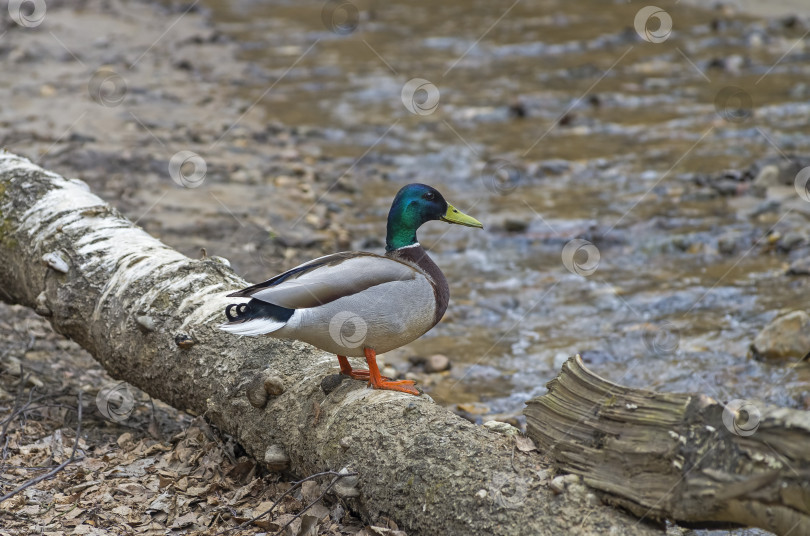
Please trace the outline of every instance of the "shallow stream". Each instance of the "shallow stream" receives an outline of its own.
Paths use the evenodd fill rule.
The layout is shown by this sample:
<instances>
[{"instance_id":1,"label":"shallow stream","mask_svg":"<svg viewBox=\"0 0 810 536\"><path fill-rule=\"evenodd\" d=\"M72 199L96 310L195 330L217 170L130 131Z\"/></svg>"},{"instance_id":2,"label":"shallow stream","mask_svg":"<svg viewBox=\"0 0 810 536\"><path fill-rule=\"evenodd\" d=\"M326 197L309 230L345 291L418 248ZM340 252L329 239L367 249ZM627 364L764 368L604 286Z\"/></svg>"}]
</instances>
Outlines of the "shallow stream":
<instances>
[{"instance_id":1,"label":"shallow stream","mask_svg":"<svg viewBox=\"0 0 810 536\"><path fill-rule=\"evenodd\" d=\"M411 2L401 5L303 2L269 6L259 2L206 2L219 26L240 40L254 71L240 81L244 97L254 99L271 88L256 104L270 120L324 129L323 154L346 158L347 173L341 178L353 236L378 237L353 241L353 248L379 249L388 202L398 186L415 180L437 186L451 202L486 223L485 232L427 224L419 235L451 282L452 302L445 321L423 338L392 356L393 363L407 355L445 353L454 362L451 374L432 385L429 392L442 403L483 402L483 412L518 415L525 400L541 393L567 357L579 351L599 374L624 384L660 390L704 392L721 399L752 398L795 407L807 407L809 373L790 362L760 362L747 355L754 336L780 310L806 307L807 280L784 275L788 257L770 246L784 233L806 229L810 205L789 190L771 210L758 210L764 200L751 195L725 195L698 185L698 177L720 175L727 169L744 169L760 157L805 153L810 146L807 54L801 39L808 29L797 19L758 19L742 14L675 5L665 9L674 29L661 43L642 39L633 24L641 5L598 1L482 2ZM402 87L418 77L410 107ZM648 20L646 35L653 40L660 23ZM573 238L585 245L562 253ZM328 182L319 188L334 195Z\"/></svg>"}]
</instances>

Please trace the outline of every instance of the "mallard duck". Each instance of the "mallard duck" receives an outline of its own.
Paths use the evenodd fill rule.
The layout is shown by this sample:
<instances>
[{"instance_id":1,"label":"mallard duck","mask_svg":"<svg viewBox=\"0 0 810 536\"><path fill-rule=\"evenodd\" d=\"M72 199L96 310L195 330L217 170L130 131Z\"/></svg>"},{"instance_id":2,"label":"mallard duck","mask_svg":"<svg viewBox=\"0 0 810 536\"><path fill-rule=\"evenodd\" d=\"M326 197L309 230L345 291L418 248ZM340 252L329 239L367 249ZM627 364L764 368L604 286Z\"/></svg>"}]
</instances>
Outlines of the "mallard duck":
<instances>
[{"instance_id":1,"label":"mallard duck","mask_svg":"<svg viewBox=\"0 0 810 536\"><path fill-rule=\"evenodd\" d=\"M266 281L233 293L228 297L251 298L249 302L228 305L224 311L229 321L220 328L233 334L252 336L267 335L278 338L296 339L337 355L341 373L355 379L366 380L371 387L420 395L411 380L394 381L381 375L375 357L414 341L437 324L445 313L449 300L449 287L443 274L417 240L416 231L424 223L435 220L472 227L484 228L478 220L461 212L447 202L437 190L424 184L410 184L399 190L394 199L387 218L386 253L382 255L361 251L341 252L321 257L289 270ZM353 369L346 357L366 357L368 370Z\"/></svg>"}]
</instances>

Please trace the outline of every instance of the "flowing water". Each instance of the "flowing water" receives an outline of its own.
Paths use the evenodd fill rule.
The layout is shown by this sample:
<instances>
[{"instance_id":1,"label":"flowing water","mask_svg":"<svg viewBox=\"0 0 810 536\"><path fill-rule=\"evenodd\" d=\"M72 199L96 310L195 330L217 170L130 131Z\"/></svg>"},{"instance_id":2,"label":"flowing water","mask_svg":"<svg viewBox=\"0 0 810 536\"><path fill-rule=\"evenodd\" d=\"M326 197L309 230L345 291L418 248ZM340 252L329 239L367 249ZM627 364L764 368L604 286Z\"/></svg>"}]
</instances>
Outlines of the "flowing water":
<instances>
[{"instance_id":1,"label":"flowing water","mask_svg":"<svg viewBox=\"0 0 810 536\"><path fill-rule=\"evenodd\" d=\"M661 4L675 29L662 43L642 40L633 23L642 3L585 1L349 3L293 2L269 5L260 2L203 0L221 30L242 42L243 57L253 68L233 84L269 120L323 130L322 154L346 160L339 193L323 182L320 194L347 198L354 248L379 249L391 196L401 185L418 180L438 187L452 203L485 223L485 232L436 223L424 226L419 235L449 279L453 298L445 321L390 359L444 352L455 365L428 390L441 403L481 402L490 414L517 415L528 398L541 394L567 357L579 352L596 372L616 382L659 390L703 392L723 400L745 398L802 408L808 406L808 372L790 362L761 362L747 356L753 337L781 310L805 307L808 280L784 275L788 257L770 246L782 232L805 229L810 206L788 188L783 202L771 210L760 210L763 200L747 194L722 196L696 183L695 178L745 168L760 157L804 153L810 146L807 53L801 39L807 28L796 19L759 19L745 14L705 10L683 4ZM645 27L654 34L660 23L653 20ZM415 89L402 100L406 83Z\"/></svg>"}]
</instances>

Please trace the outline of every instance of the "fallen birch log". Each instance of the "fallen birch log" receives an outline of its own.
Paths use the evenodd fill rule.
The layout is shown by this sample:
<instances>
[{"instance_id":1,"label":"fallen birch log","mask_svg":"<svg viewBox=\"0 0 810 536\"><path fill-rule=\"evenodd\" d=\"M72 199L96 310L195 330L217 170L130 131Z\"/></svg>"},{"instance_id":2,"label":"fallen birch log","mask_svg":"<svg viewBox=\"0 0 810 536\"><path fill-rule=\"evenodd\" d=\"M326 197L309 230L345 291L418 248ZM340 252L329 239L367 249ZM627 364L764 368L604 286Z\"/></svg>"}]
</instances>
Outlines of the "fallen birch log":
<instances>
[{"instance_id":1,"label":"fallen birch log","mask_svg":"<svg viewBox=\"0 0 810 536\"><path fill-rule=\"evenodd\" d=\"M82 181L65 179L10 153L0 152L0 300L29 306L49 319L55 330L78 342L115 378L124 380L175 407L204 416L223 431L233 435L251 455L275 469L287 468L299 476L347 467L358 473L356 487L340 484L338 492L370 523L388 516L411 535L632 534L645 535L662 534L661 529L603 504L581 484L571 483L563 494L549 489L549 471L539 455L516 450L514 437L500 435L461 419L428 399L389 391L371 391L358 381L332 382L337 368L335 359L304 344L266 339L236 339L215 329L223 320L227 294L248 284L217 259L191 260L145 233L92 193Z\"/></svg>"},{"instance_id":2,"label":"fallen birch log","mask_svg":"<svg viewBox=\"0 0 810 536\"><path fill-rule=\"evenodd\" d=\"M564 471L582 476L586 484L603 492L606 501L627 509L642 518L665 519L702 526L722 522L759 527L781 535L810 535L810 412L739 401L723 404L705 395L695 394L660 393L624 387L600 378L587 369L578 355L565 363L559 376L548 384L549 392L530 401L525 411L529 435Z\"/></svg>"}]
</instances>

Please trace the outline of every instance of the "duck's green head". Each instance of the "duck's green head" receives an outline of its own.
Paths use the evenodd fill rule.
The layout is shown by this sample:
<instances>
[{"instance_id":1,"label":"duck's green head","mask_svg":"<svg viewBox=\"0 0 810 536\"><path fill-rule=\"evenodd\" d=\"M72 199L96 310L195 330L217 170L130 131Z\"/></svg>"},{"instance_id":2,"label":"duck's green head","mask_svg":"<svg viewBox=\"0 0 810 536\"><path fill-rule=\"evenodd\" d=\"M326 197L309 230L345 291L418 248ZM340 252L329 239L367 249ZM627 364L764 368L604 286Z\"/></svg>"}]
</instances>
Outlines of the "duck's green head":
<instances>
[{"instance_id":1,"label":"duck's green head","mask_svg":"<svg viewBox=\"0 0 810 536\"><path fill-rule=\"evenodd\" d=\"M386 246L386 251L391 251L417 243L416 230L427 221L436 220L473 227L484 228L478 220L461 212L447 202L437 190L424 184L414 183L403 187L395 197L388 215Z\"/></svg>"}]
</instances>

